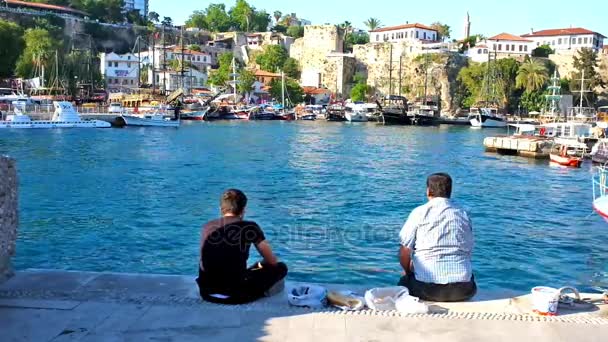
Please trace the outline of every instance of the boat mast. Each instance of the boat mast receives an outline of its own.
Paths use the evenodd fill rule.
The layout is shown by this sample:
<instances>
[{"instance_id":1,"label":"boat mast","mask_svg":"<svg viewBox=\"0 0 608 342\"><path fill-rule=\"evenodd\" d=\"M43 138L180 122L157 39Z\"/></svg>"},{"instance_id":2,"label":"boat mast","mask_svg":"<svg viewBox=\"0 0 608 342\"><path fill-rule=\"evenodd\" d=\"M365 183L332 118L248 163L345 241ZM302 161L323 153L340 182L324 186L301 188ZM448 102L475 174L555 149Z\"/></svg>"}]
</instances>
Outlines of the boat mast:
<instances>
[{"instance_id":1,"label":"boat mast","mask_svg":"<svg viewBox=\"0 0 608 342\"><path fill-rule=\"evenodd\" d=\"M166 70L167 66L166 59L166 53L165 28L163 24L162 31L162 35L161 40L162 38L163 58L163 85L162 94L165 95L166 91Z\"/></svg>"},{"instance_id":2,"label":"boat mast","mask_svg":"<svg viewBox=\"0 0 608 342\"><path fill-rule=\"evenodd\" d=\"M427 101L428 83L428 71L429 55L427 52L425 55L425 75L424 92L423 105L426 105Z\"/></svg>"},{"instance_id":3,"label":"boat mast","mask_svg":"<svg viewBox=\"0 0 608 342\"><path fill-rule=\"evenodd\" d=\"M585 77L585 71L584 69L582 70L581 81L580 99L579 108L579 114L581 114L582 113L583 103L584 85Z\"/></svg>"},{"instance_id":4,"label":"boat mast","mask_svg":"<svg viewBox=\"0 0 608 342\"><path fill-rule=\"evenodd\" d=\"M156 38L156 33L155 31L152 35L152 80L153 92L151 93L155 94L156 92L156 63L155 59L156 55L155 50L156 52L156 41L155 36ZM149 59L149 54L148 57Z\"/></svg>"},{"instance_id":5,"label":"boat mast","mask_svg":"<svg viewBox=\"0 0 608 342\"><path fill-rule=\"evenodd\" d=\"M185 70L184 69L185 50L184 45L184 35L183 26L181 26L181 33L180 31L181 37L181 86L182 90L185 88L184 75Z\"/></svg>"},{"instance_id":6,"label":"boat mast","mask_svg":"<svg viewBox=\"0 0 608 342\"><path fill-rule=\"evenodd\" d=\"M233 80L233 100L235 107L237 103L237 82L236 65L236 61L234 55L232 60Z\"/></svg>"},{"instance_id":7,"label":"boat mast","mask_svg":"<svg viewBox=\"0 0 608 342\"><path fill-rule=\"evenodd\" d=\"M390 45L390 49L389 68L389 96L392 95L392 78L393 60L393 46L391 42Z\"/></svg>"},{"instance_id":8,"label":"boat mast","mask_svg":"<svg viewBox=\"0 0 608 342\"><path fill-rule=\"evenodd\" d=\"M398 93L400 97L402 94L402 59L403 55L401 54L399 57L399 86Z\"/></svg>"},{"instance_id":9,"label":"boat mast","mask_svg":"<svg viewBox=\"0 0 608 342\"><path fill-rule=\"evenodd\" d=\"M281 71L282 85L282 107L284 113L285 111L285 76L283 71Z\"/></svg>"}]
</instances>

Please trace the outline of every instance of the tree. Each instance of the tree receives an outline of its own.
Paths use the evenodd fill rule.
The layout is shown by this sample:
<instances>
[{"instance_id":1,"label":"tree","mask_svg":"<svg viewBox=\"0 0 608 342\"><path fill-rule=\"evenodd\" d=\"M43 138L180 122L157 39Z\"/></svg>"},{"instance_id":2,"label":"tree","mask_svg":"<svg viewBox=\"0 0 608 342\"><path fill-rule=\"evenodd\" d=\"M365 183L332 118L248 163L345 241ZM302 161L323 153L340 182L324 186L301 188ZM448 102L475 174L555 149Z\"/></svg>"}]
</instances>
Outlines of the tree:
<instances>
[{"instance_id":1,"label":"tree","mask_svg":"<svg viewBox=\"0 0 608 342\"><path fill-rule=\"evenodd\" d=\"M482 35L474 35L467 38L462 42L460 47L459 50L460 53L463 53L471 48L475 47L476 43L482 41L485 37Z\"/></svg>"},{"instance_id":2,"label":"tree","mask_svg":"<svg viewBox=\"0 0 608 342\"><path fill-rule=\"evenodd\" d=\"M208 24L206 16L204 12L202 11L194 11L186 22L185 25L188 27L190 27L202 29L206 29L208 28Z\"/></svg>"},{"instance_id":3,"label":"tree","mask_svg":"<svg viewBox=\"0 0 608 342\"><path fill-rule=\"evenodd\" d=\"M52 38L48 31L41 29L27 29L23 37L25 45L25 47L22 54L17 61L16 70L17 75L24 78L28 78L33 76L34 68L43 66L48 67L50 57L52 52L59 47L59 43Z\"/></svg>"},{"instance_id":4,"label":"tree","mask_svg":"<svg viewBox=\"0 0 608 342\"><path fill-rule=\"evenodd\" d=\"M375 18L372 17L365 21L364 24L368 29L370 31L376 30L377 29L381 27L381 22L379 19Z\"/></svg>"},{"instance_id":5,"label":"tree","mask_svg":"<svg viewBox=\"0 0 608 342\"><path fill-rule=\"evenodd\" d=\"M256 62L260 67L263 70L271 72L276 72L283 67L288 57L287 52L283 46L277 45L269 45L264 48L264 52L256 57Z\"/></svg>"},{"instance_id":6,"label":"tree","mask_svg":"<svg viewBox=\"0 0 608 342\"><path fill-rule=\"evenodd\" d=\"M297 60L293 58L290 57L285 60L282 69L286 76L291 77L289 78L299 79L301 74L299 64Z\"/></svg>"},{"instance_id":7,"label":"tree","mask_svg":"<svg viewBox=\"0 0 608 342\"><path fill-rule=\"evenodd\" d=\"M368 85L366 84L359 83L354 86L351 91L351 100L354 102L358 102L365 101L367 97L368 89Z\"/></svg>"},{"instance_id":8,"label":"tree","mask_svg":"<svg viewBox=\"0 0 608 342\"><path fill-rule=\"evenodd\" d=\"M192 44L188 46L188 49L192 51L201 52L202 50L200 45L196 44Z\"/></svg>"},{"instance_id":9,"label":"tree","mask_svg":"<svg viewBox=\"0 0 608 342\"><path fill-rule=\"evenodd\" d=\"M160 19L159 13L152 11L148 13L148 17L150 21L154 23L158 23Z\"/></svg>"},{"instance_id":10,"label":"tree","mask_svg":"<svg viewBox=\"0 0 608 342\"><path fill-rule=\"evenodd\" d=\"M233 54L229 52L228 53L224 53L219 56L218 59L219 68L211 72L208 80L210 84L217 86L225 86L230 79L230 75L232 74L232 66Z\"/></svg>"},{"instance_id":11,"label":"tree","mask_svg":"<svg viewBox=\"0 0 608 342\"><path fill-rule=\"evenodd\" d=\"M256 80L255 75L254 73L244 68L239 72L237 90L241 93L250 93Z\"/></svg>"},{"instance_id":12,"label":"tree","mask_svg":"<svg viewBox=\"0 0 608 342\"><path fill-rule=\"evenodd\" d=\"M205 11L206 20L208 29L214 32L225 32L230 29L232 24L229 16L226 12L225 5L223 4L210 4Z\"/></svg>"},{"instance_id":13,"label":"tree","mask_svg":"<svg viewBox=\"0 0 608 342\"><path fill-rule=\"evenodd\" d=\"M237 27L239 31L249 32L250 24L252 17L254 13L254 9L244 0L237 0L235 6L230 9L229 14L231 20Z\"/></svg>"},{"instance_id":14,"label":"tree","mask_svg":"<svg viewBox=\"0 0 608 342\"><path fill-rule=\"evenodd\" d=\"M363 32L358 32L360 33L347 33L347 34L345 38L345 51L347 51L352 52L353 48L354 45L358 45L365 44L369 43L369 36L368 34Z\"/></svg>"},{"instance_id":15,"label":"tree","mask_svg":"<svg viewBox=\"0 0 608 342\"><path fill-rule=\"evenodd\" d=\"M250 27L252 31L261 32L266 32L268 29L271 19L270 15L265 11L254 11L251 22L251 27Z\"/></svg>"},{"instance_id":16,"label":"tree","mask_svg":"<svg viewBox=\"0 0 608 342\"><path fill-rule=\"evenodd\" d=\"M516 81L516 87L524 90L529 93L532 93L540 89L544 86L548 79L548 73L547 68L536 60L532 59L527 59L519 68L517 72Z\"/></svg>"},{"instance_id":17,"label":"tree","mask_svg":"<svg viewBox=\"0 0 608 342\"><path fill-rule=\"evenodd\" d=\"M575 98L576 101L580 101L581 81L584 75L585 83L584 85L586 93L583 94L583 99L587 106L592 107L596 101L597 95L593 90L597 88L604 88L605 84L598 72L598 56L597 52L589 48L583 48L578 50L577 54L573 57L573 67L577 70L572 76L570 84L570 88L572 92L578 99Z\"/></svg>"},{"instance_id":18,"label":"tree","mask_svg":"<svg viewBox=\"0 0 608 342\"><path fill-rule=\"evenodd\" d=\"M24 42L22 37L23 31L20 26L14 23L0 19L0 41L3 42L0 48L0 78L7 78L13 76L15 65L24 48Z\"/></svg>"},{"instance_id":19,"label":"tree","mask_svg":"<svg viewBox=\"0 0 608 342\"><path fill-rule=\"evenodd\" d=\"M173 21L171 17L164 16L163 21L162 20L161 24L166 27L170 27L173 26Z\"/></svg>"},{"instance_id":20,"label":"tree","mask_svg":"<svg viewBox=\"0 0 608 342\"><path fill-rule=\"evenodd\" d=\"M304 36L304 27L302 26L290 26L286 31L286 35L292 37L296 39Z\"/></svg>"},{"instance_id":21,"label":"tree","mask_svg":"<svg viewBox=\"0 0 608 342\"><path fill-rule=\"evenodd\" d=\"M526 91L522 95L520 101L521 107L525 109L529 112L534 111L540 111L545 105L546 101L544 96L541 91L534 91L530 92Z\"/></svg>"},{"instance_id":22,"label":"tree","mask_svg":"<svg viewBox=\"0 0 608 342\"><path fill-rule=\"evenodd\" d=\"M291 79L285 79L285 95L286 99L293 104L301 103L304 98L304 91L297 82ZM281 99L282 95L282 83L281 79L276 79L271 82L270 87L270 93L273 98L277 99Z\"/></svg>"},{"instance_id":23,"label":"tree","mask_svg":"<svg viewBox=\"0 0 608 342\"><path fill-rule=\"evenodd\" d=\"M544 45L539 46L532 51L532 56L535 57L544 57L544 58L548 57L555 52L549 45L546 44Z\"/></svg>"},{"instance_id":24,"label":"tree","mask_svg":"<svg viewBox=\"0 0 608 342\"><path fill-rule=\"evenodd\" d=\"M277 10L278 11L274 11L273 16L275 20L275 24L279 24L278 23L282 16L282 12Z\"/></svg>"},{"instance_id":25,"label":"tree","mask_svg":"<svg viewBox=\"0 0 608 342\"><path fill-rule=\"evenodd\" d=\"M438 35L437 40L441 40L443 41L450 38L451 33L451 29L449 25L446 25L439 22L436 22L431 25L431 28L435 29L438 33Z\"/></svg>"},{"instance_id":26,"label":"tree","mask_svg":"<svg viewBox=\"0 0 608 342\"><path fill-rule=\"evenodd\" d=\"M273 32L286 34L288 28L286 26L282 25L278 24L280 25L275 25L272 29Z\"/></svg>"},{"instance_id":27,"label":"tree","mask_svg":"<svg viewBox=\"0 0 608 342\"><path fill-rule=\"evenodd\" d=\"M145 26L146 25L146 21L145 20L141 15L140 11L138 10L131 10L127 12L126 13L126 18L129 23L141 26Z\"/></svg>"}]
</instances>

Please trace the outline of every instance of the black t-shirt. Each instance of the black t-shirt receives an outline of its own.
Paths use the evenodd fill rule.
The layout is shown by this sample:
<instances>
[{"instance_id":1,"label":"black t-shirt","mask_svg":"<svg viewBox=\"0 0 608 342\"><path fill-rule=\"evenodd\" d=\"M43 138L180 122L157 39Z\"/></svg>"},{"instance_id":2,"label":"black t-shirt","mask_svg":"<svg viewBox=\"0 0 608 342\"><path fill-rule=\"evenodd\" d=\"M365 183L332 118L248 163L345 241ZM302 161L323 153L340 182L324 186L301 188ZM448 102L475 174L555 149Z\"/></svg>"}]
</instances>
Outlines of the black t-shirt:
<instances>
[{"instance_id":1,"label":"black t-shirt","mask_svg":"<svg viewBox=\"0 0 608 342\"><path fill-rule=\"evenodd\" d=\"M206 275L207 280L219 286L226 284L230 284L241 279L246 271L250 248L252 244L256 245L265 240L264 234L260 227L253 221L232 220L220 219L206 224L202 232L206 238L202 244L201 257L201 264Z\"/></svg>"}]
</instances>

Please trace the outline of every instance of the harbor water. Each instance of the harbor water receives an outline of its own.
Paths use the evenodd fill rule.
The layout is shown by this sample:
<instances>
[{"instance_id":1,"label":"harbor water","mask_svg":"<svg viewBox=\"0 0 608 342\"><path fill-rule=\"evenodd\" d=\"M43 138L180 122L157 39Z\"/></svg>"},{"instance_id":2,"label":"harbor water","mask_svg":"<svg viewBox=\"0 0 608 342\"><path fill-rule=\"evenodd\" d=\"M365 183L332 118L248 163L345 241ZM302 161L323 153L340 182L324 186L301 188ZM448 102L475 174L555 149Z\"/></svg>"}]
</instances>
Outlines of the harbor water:
<instances>
[{"instance_id":1,"label":"harbor water","mask_svg":"<svg viewBox=\"0 0 608 342\"><path fill-rule=\"evenodd\" d=\"M219 122L185 124L179 129L147 128L92 130L7 130L0 133L0 153L17 158L20 180L20 226L15 265L19 270L30 267L96 271L196 274L201 223L219 216L219 195L230 186L244 190L249 198L247 217L260 223L278 256L288 264L292 280L393 286L401 275L397 258L399 230L412 209L425 202L425 181L428 174L441 171L450 173L455 180L454 199L471 213L475 231L474 269L479 286L489 290L508 289L527 291L537 285L556 287L571 285L587 290L608 285L608 225L592 211L591 166L588 162L580 169L551 168L547 162L483 153L483 137L498 133L494 130L476 130L465 127L386 127L370 124L303 122Z\"/></svg>"}]
</instances>

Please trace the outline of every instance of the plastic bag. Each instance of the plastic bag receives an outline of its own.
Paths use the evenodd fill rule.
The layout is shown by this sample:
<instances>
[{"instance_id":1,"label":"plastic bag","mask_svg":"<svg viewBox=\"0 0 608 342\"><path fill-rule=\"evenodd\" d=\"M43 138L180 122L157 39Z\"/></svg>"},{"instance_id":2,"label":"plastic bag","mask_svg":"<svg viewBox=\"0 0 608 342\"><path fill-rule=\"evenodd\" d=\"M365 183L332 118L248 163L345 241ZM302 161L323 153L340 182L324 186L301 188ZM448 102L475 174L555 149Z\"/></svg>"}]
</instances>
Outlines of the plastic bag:
<instances>
[{"instance_id":1,"label":"plastic bag","mask_svg":"<svg viewBox=\"0 0 608 342\"><path fill-rule=\"evenodd\" d=\"M406 287L399 286L395 287L374 288L365 292L365 301L368 307L371 309L380 311L395 310L396 308L395 304L398 298L404 295L409 295L409 291Z\"/></svg>"},{"instance_id":2,"label":"plastic bag","mask_svg":"<svg viewBox=\"0 0 608 342\"><path fill-rule=\"evenodd\" d=\"M396 308L400 313L409 314L425 314L429 313L429 307L424 303L419 301L419 298L408 295L402 295L398 297L395 303Z\"/></svg>"},{"instance_id":3,"label":"plastic bag","mask_svg":"<svg viewBox=\"0 0 608 342\"><path fill-rule=\"evenodd\" d=\"M365 306L365 299L351 291L330 291L327 295L328 303L331 305L344 311L355 311L362 310Z\"/></svg>"},{"instance_id":4,"label":"plastic bag","mask_svg":"<svg viewBox=\"0 0 608 342\"><path fill-rule=\"evenodd\" d=\"M294 306L314 308L321 308L327 305L327 291L324 287L316 285L301 285L290 288L287 294L289 304Z\"/></svg>"}]
</instances>

